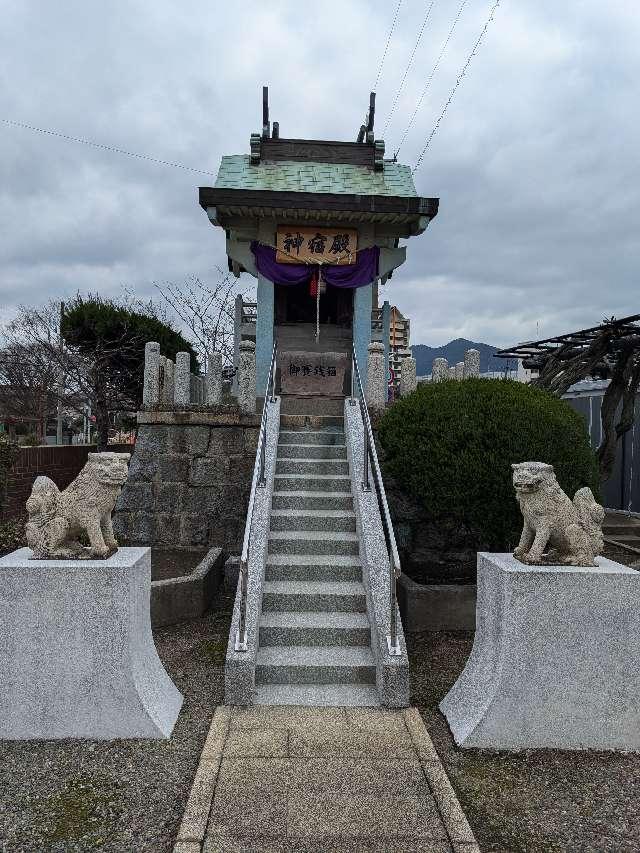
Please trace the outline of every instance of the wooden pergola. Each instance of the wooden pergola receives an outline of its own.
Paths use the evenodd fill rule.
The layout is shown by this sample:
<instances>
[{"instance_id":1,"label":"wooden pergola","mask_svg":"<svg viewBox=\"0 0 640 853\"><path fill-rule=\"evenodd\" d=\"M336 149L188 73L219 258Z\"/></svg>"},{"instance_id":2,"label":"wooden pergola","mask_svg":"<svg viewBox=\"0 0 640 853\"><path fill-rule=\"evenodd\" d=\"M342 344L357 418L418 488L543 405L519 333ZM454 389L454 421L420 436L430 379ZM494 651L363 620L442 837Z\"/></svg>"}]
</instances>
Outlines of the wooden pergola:
<instances>
[{"instance_id":1,"label":"wooden pergola","mask_svg":"<svg viewBox=\"0 0 640 853\"><path fill-rule=\"evenodd\" d=\"M540 371L532 383L559 396L564 395L574 383L589 377L610 380L603 398L601 413L603 435L598 454L601 476L606 480L611 474L615 459L617 442L632 426L635 414L635 403L640 381L640 314L635 314L621 319L611 318L596 326L554 337L520 344L497 352L497 357L522 359L523 367Z\"/></svg>"}]
</instances>

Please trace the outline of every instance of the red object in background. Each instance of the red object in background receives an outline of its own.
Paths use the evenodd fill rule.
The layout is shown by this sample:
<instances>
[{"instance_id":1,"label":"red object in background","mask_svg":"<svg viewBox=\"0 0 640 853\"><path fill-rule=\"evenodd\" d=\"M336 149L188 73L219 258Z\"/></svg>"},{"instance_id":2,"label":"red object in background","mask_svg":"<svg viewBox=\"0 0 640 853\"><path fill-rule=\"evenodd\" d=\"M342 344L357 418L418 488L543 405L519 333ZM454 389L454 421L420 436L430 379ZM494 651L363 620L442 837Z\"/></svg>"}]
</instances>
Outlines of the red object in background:
<instances>
[{"instance_id":1,"label":"red object in background","mask_svg":"<svg viewBox=\"0 0 640 853\"><path fill-rule=\"evenodd\" d=\"M91 415L89 418L89 419L91 423L95 423L96 421L96 417L95 415Z\"/></svg>"},{"instance_id":2,"label":"red object in background","mask_svg":"<svg viewBox=\"0 0 640 853\"><path fill-rule=\"evenodd\" d=\"M316 298L318 291L318 282L319 278L317 269L316 267L312 273L309 285L309 292L311 297Z\"/></svg>"}]
</instances>

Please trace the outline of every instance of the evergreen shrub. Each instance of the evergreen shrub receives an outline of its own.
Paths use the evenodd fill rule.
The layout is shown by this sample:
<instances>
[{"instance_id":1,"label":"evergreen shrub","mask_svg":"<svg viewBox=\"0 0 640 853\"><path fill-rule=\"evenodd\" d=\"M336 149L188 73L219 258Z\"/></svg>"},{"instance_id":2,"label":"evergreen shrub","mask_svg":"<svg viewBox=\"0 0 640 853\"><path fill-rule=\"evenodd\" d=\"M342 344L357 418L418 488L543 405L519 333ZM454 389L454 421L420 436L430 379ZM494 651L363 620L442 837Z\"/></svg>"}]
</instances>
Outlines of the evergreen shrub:
<instances>
[{"instance_id":1,"label":"evergreen shrub","mask_svg":"<svg viewBox=\"0 0 640 853\"><path fill-rule=\"evenodd\" d=\"M19 454L19 449L18 445L10 441L4 436L0 434L0 517L4 511L7 494L8 480L9 472L17 458Z\"/></svg>"},{"instance_id":2,"label":"evergreen shrub","mask_svg":"<svg viewBox=\"0 0 640 853\"><path fill-rule=\"evenodd\" d=\"M469 379L436 383L421 383L413 394L398 401L386 411L378 426L378 437L383 450L383 470L392 478L397 488L420 506L428 523L458 524L469 533L477 550L500 551L515 547L520 535L522 520L512 484L511 463L532 460L553 464L560 485L570 497L582 486L590 486L598 500L598 474L595 454L591 448L583 418L564 401L543 390L510 380Z\"/></svg>"}]
</instances>

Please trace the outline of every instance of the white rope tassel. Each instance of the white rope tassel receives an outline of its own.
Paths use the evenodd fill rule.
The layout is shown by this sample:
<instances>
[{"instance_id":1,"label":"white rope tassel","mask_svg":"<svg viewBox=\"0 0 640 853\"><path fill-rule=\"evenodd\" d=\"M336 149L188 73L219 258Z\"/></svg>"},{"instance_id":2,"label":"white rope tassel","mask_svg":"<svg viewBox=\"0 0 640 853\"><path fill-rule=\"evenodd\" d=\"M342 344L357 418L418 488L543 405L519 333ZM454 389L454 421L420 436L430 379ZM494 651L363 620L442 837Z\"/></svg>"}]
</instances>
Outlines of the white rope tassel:
<instances>
[{"instance_id":1,"label":"white rope tassel","mask_svg":"<svg viewBox=\"0 0 640 853\"><path fill-rule=\"evenodd\" d=\"M317 288L316 301L316 329L315 336L316 344L319 340L319 319L320 297L321 275L321 271L319 271L318 274Z\"/></svg>"}]
</instances>

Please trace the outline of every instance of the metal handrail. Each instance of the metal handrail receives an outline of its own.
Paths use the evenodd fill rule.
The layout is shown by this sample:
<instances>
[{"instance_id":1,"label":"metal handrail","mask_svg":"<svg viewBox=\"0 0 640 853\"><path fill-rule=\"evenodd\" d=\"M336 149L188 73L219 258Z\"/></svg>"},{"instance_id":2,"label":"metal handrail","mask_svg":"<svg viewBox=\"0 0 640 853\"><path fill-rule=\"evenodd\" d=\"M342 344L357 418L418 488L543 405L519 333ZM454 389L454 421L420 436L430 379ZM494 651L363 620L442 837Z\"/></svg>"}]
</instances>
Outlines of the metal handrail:
<instances>
[{"instance_id":1,"label":"metal handrail","mask_svg":"<svg viewBox=\"0 0 640 853\"><path fill-rule=\"evenodd\" d=\"M274 341L270 366L264 398L262 415L250 494L239 570L240 600L238 628L236 635L235 649L238 653L247 651L247 639L246 614L248 583L248 566L253 515L257 488L264 488L266 484L265 468L266 462L266 445L267 405L275 403L275 382L277 347L277 341Z\"/></svg>"},{"instance_id":2,"label":"metal handrail","mask_svg":"<svg viewBox=\"0 0 640 853\"><path fill-rule=\"evenodd\" d=\"M401 655L397 626L397 601L396 582L401 573L401 566L394 532L379 464L371 424L360 375L355 348L352 351L351 406L356 404L355 390L357 385L361 415L364 429L363 444L363 473L362 490L367 492L371 491L369 479L369 456L375 485L378 504L382 520L389 560L390 571L389 582L390 632L387 636L388 655L395 656Z\"/></svg>"}]
</instances>

